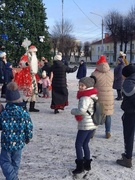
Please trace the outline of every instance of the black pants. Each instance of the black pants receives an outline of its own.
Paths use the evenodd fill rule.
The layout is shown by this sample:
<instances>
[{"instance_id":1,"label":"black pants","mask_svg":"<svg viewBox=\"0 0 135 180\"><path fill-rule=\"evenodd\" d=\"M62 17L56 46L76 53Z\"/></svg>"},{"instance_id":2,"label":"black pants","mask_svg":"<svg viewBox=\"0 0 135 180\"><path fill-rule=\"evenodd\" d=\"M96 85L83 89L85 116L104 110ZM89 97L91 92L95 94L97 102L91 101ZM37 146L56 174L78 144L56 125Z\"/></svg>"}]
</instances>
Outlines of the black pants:
<instances>
[{"instance_id":1,"label":"black pants","mask_svg":"<svg viewBox=\"0 0 135 180\"><path fill-rule=\"evenodd\" d=\"M126 156L128 159L132 158L133 147L134 143L134 139L135 123L135 113L124 113L122 117L123 123L123 130L124 140L125 152Z\"/></svg>"},{"instance_id":2,"label":"black pants","mask_svg":"<svg viewBox=\"0 0 135 180\"><path fill-rule=\"evenodd\" d=\"M121 89L117 89L117 98L121 99L122 98L122 94Z\"/></svg>"},{"instance_id":3,"label":"black pants","mask_svg":"<svg viewBox=\"0 0 135 180\"><path fill-rule=\"evenodd\" d=\"M38 93L42 93L42 84L38 83Z\"/></svg>"},{"instance_id":4,"label":"black pants","mask_svg":"<svg viewBox=\"0 0 135 180\"><path fill-rule=\"evenodd\" d=\"M6 89L7 85L4 83L2 86L1 92L1 96L5 95L6 93Z\"/></svg>"}]
</instances>

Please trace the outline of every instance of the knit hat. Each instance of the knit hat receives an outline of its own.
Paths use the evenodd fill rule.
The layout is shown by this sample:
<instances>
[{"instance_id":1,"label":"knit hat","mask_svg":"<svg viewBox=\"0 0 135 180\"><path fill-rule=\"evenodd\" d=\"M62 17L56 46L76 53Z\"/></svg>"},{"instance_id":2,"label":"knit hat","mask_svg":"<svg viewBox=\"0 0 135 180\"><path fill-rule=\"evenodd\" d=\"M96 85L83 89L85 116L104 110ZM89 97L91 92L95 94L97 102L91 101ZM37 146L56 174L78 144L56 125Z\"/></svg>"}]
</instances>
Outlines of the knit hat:
<instances>
[{"instance_id":1,"label":"knit hat","mask_svg":"<svg viewBox=\"0 0 135 180\"><path fill-rule=\"evenodd\" d=\"M101 55L99 59L96 64L107 63L106 58L104 55Z\"/></svg>"},{"instance_id":2,"label":"knit hat","mask_svg":"<svg viewBox=\"0 0 135 180\"><path fill-rule=\"evenodd\" d=\"M96 84L97 80L95 76L92 75L89 77L94 79L94 83Z\"/></svg>"},{"instance_id":3,"label":"knit hat","mask_svg":"<svg viewBox=\"0 0 135 180\"><path fill-rule=\"evenodd\" d=\"M8 82L6 93L6 98L7 102L20 102L20 98L21 98L18 88L17 84L14 82L10 82L9 84Z\"/></svg>"},{"instance_id":4,"label":"knit hat","mask_svg":"<svg viewBox=\"0 0 135 180\"><path fill-rule=\"evenodd\" d=\"M124 54L123 52L123 56L126 56L125 52Z\"/></svg>"},{"instance_id":5,"label":"knit hat","mask_svg":"<svg viewBox=\"0 0 135 180\"><path fill-rule=\"evenodd\" d=\"M122 69L122 74L124 77L128 77L134 73L135 73L135 65L131 64L130 64L126 66Z\"/></svg>"},{"instance_id":6,"label":"knit hat","mask_svg":"<svg viewBox=\"0 0 135 180\"><path fill-rule=\"evenodd\" d=\"M89 77L84 77L80 79L79 82L83 83L87 88L92 87L94 87L95 81L93 78Z\"/></svg>"},{"instance_id":7,"label":"knit hat","mask_svg":"<svg viewBox=\"0 0 135 180\"><path fill-rule=\"evenodd\" d=\"M7 55L6 54L5 52L1 52L0 55L1 58Z\"/></svg>"},{"instance_id":8,"label":"knit hat","mask_svg":"<svg viewBox=\"0 0 135 180\"><path fill-rule=\"evenodd\" d=\"M37 50L36 46L32 45L29 47L29 52L37 52Z\"/></svg>"},{"instance_id":9,"label":"knit hat","mask_svg":"<svg viewBox=\"0 0 135 180\"><path fill-rule=\"evenodd\" d=\"M61 52L58 52L57 56L58 55L62 56L62 53Z\"/></svg>"},{"instance_id":10,"label":"knit hat","mask_svg":"<svg viewBox=\"0 0 135 180\"><path fill-rule=\"evenodd\" d=\"M119 56L126 56L126 54L122 51L120 51Z\"/></svg>"},{"instance_id":11,"label":"knit hat","mask_svg":"<svg viewBox=\"0 0 135 180\"><path fill-rule=\"evenodd\" d=\"M42 77L46 77L46 72L45 69L42 73Z\"/></svg>"},{"instance_id":12,"label":"knit hat","mask_svg":"<svg viewBox=\"0 0 135 180\"><path fill-rule=\"evenodd\" d=\"M58 54L56 56L55 54L54 60L60 60L61 61L62 60L62 56Z\"/></svg>"}]
</instances>

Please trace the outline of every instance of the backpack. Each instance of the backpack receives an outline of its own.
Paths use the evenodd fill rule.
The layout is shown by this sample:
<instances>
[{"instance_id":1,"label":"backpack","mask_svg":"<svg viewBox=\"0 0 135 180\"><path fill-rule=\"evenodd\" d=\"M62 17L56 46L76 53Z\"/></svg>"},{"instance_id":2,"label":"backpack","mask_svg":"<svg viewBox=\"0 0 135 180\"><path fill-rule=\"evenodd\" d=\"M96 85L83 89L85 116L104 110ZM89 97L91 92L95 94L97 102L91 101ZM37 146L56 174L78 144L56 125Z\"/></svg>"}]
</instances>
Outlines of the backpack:
<instances>
[{"instance_id":1,"label":"backpack","mask_svg":"<svg viewBox=\"0 0 135 180\"><path fill-rule=\"evenodd\" d=\"M104 112L104 107L102 103L101 103L97 100L98 101L93 100L94 102L94 112L92 116L93 122L95 125L103 125L105 123L105 119L106 115L102 112ZM89 111L87 109L87 113L90 115L91 115Z\"/></svg>"}]
</instances>

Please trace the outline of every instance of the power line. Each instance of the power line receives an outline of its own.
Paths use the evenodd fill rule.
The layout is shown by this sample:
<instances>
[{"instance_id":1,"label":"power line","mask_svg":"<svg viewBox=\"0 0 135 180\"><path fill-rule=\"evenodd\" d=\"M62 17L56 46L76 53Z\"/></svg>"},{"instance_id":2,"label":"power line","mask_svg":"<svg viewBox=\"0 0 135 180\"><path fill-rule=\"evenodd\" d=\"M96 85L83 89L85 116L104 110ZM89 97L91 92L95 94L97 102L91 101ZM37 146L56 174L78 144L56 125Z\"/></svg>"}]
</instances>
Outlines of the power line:
<instances>
[{"instance_id":1,"label":"power line","mask_svg":"<svg viewBox=\"0 0 135 180\"><path fill-rule=\"evenodd\" d=\"M88 41L92 41L92 42L96 40L97 39L99 39L100 41L99 35L100 35L102 34L98 34L96 35L95 35L91 37L88 38L83 36L76 36L79 38L83 38L83 42Z\"/></svg>"},{"instance_id":2,"label":"power line","mask_svg":"<svg viewBox=\"0 0 135 180\"><path fill-rule=\"evenodd\" d=\"M83 11L74 0L72 0L79 9L85 16L86 18L87 16L87 19L97 27L100 27L92 21Z\"/></svg>"},{"instance_id":3,"label":"power line","mask_svg":"<svg viewBox=\"0 0 135 180\"><path fill-rule=\"evenodd\" d=\"M90 32L79 33L80 35L91 34L91 33L96 31L100 29L98 28L94 30L93 30ZM88 30L87 29L87 31L88 31Z\"/></svg>"},{"instance_id":4,"label":"power line","mask_svg":"<svg viewBox=\"0 0 135 180\"><path fill-rule=\"evenodd\" d=\"M101 34L97 34L91 37L87 38L88 39L96 38L98 36L102 34L100 33ZM83 37L79 35L78 37Z\"/></svg>"}]
</instances>

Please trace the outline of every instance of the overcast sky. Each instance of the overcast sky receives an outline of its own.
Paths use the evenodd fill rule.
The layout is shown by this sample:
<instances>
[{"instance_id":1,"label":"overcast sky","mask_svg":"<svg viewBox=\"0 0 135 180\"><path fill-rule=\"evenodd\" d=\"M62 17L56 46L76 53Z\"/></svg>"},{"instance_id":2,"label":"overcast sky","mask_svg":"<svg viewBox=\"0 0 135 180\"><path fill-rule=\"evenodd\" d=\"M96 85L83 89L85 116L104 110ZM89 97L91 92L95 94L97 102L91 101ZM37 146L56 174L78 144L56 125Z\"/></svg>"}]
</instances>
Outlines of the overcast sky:
<instances>
[{"instance_id":1,"label":"overcast sky","mask_svg":"<svg viewBox=\"0 0 135 180\"><path fill-rule=\"evenodd\" d=\"M125 14L130 10L133 5L135 5L135 1L133 0L111 0L113 1L105 0L77 0L63 0L63 18L70 21L73 25L74 26L74 30L73 34L75 37L83 42L87 41L91 41L95 39L103 37L102 36L101 26L102 18L109 12L113 10L116 10L124 15ZM56 21L58 21L58 22L62 20L62 0L43 0L44 5L45 4L47 16L48 20L47 19L47 24L49 27L49 32L51 32L51 30ZM92 12L98 14L98 15L93 14L89 13Z\"/></svg>"}]
</instances>

